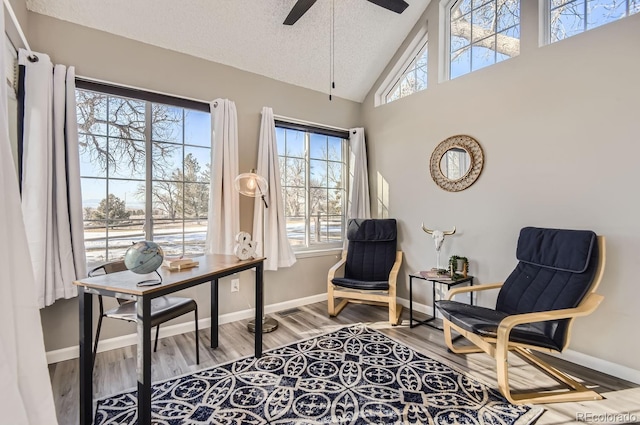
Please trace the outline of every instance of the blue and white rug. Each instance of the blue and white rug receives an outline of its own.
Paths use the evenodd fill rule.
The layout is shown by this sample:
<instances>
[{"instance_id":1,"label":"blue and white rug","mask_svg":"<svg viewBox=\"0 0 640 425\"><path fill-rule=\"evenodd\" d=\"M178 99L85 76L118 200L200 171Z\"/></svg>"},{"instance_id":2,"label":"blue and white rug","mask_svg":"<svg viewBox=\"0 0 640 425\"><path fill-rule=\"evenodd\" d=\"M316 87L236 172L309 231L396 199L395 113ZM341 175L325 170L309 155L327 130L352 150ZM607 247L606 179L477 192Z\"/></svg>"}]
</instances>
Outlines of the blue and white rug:
<instances>
[{"instance_id":1,"label":"blue and white rug","mask_svg":"<svg viewBox=\"0 0 640 425\"><path fill-rule=\"evenodd\" d=\"M153 423L166 425L241 424L531 424L542 413L542 409L510 404L495 390L477 382L453 369L393 340L379 332L357 325L266 352L261 359L249 357L154 385L152 393ZM103 399L98 402L95 424L137 424L136 392L132 391Z\"/></svg>"}]
</instances>

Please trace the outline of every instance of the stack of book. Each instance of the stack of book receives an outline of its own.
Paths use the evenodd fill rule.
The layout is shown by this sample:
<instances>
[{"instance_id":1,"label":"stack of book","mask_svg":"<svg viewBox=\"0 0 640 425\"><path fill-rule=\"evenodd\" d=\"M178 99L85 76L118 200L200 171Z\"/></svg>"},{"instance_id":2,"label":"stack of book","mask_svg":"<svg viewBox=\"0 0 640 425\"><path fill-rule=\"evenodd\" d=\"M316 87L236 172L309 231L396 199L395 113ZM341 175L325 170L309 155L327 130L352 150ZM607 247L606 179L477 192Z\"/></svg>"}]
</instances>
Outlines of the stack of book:
<instances>
[{"instance_id":1,"label":"stack of book","mask_svg":"<svg viewBox=\"0 0 640 425\"><path fill-rule=\"evenodd\" d=\"M451 277L449 272L445 269L434 269L436 268L426 271L420 271L421 276L428 279L434 278L437 279L450 279Z\"/></svg>"},{"instance_id":2,"label":"stack of book","mask_svg":"<svg viewBox=\"0 0 640 425\"><path fill-rule=\"evenodd\" d=\"M168 258L163 261L163 267L171 271L178 271L192 268L198 266L199 262L189 258L178 258L170 259Z\"/></svg>"}]
</instances>

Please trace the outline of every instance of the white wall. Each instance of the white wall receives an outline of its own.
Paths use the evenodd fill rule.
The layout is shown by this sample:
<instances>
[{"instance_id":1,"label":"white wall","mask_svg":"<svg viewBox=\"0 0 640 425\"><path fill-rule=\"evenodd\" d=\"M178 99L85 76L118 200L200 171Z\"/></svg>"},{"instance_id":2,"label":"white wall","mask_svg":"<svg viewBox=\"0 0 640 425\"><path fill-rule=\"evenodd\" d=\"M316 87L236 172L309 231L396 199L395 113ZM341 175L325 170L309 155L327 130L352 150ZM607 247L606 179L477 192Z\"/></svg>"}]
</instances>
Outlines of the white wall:
<instances>
[{"instance_id":1,"label":"white wall","mask_svg":"<svg viewBox=\"0 0 640 425\"><path fill-rule=\"evenodd\" d=\"M429 89L375 109L373 98L374 87L364 103L363 110L369 150L370 181L374 200L379 174L388 182L390 192L389 215L400 220L401 247L406 253L399 295L407 298L407 273L436 266L433 240L419 228L422 221L430 228L447 229L457 225L458 232L444 241L442 260L454 254L467 256L478 284L504 280L516 264L515 249L519 229L525 226L590 229L607 237L608 262L600 292L607 298L594 315L577 320L569 349L640 371L640 342L635 325L640 321L640 287L635 266L640 254L640 202L637 191L640 150L640 14L551 45L538 47L537 2L523 0L522 49L521 56L450 81L438 82L439 2L433 1L423 16L429 27ZM459 194L442 191L431 179L428 166L431 153L440 141L455 134L466 134L478 139L485 152L485 167L477 183ZM413 295L421 302L430 304L430 290L426 286ZM482 305L493 306L495 294L479 299Z\"/></svg>"}]
</instances>

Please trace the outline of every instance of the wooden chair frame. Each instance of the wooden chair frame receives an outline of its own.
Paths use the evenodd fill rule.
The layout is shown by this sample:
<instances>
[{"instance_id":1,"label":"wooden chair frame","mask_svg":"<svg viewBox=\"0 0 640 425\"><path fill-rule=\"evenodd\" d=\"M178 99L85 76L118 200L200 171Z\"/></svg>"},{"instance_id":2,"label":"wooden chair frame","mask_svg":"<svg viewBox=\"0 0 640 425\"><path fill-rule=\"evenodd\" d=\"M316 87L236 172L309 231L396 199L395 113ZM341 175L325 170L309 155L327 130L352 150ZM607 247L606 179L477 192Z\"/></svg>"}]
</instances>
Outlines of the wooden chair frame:
<instances>
[{"instance_id":1,"label":"wooden chair frame","mask_svg":"<svg viewBox=\"0 0 640 425\"><path fill-rule=\"evenodd\" d=\"M496 359L497 378L499 390L507 400L514 404L562 402L596 400L603 399L600 395L534 355L532 350L551 353L562 352L569 344L573 320L577 317L589 315L596 309L603 300L603 296L595 293L602 279L606 258L605 240L604 236L598 236L599 252L599 265L589 292L578 306L574 308L512 315L505 318L500 322L495 338L483 337L463 329L443 317L444 336L446 344L452 352L462 354L484 352ZM554 390L513 394L509 385L508 354L510 350L527 362L569 388L564 391ZM512 329L518 325L561 319L570 319L567 331L567 337L564 345L560 351L538 346L510 341L509 336ZM461 293L497 289L502 287L503 283L496 283L467 287L455 288L449 291L446 298L450 300L456 295ZM452 329L474 344L474 346L455 346L453 342Z\"/></svg>"},{"instance_id":2,"label":"wooden chair frame","mask_svg":"<svg viewBox=\"0 0 640 425\"><path fill-rule=\"evenodd\" d=\"M333 284L332 281L340 270L344 273L343 269L346 263L347 255L347 250L343 251L341 260L330 269L328 273L327 285L328 299L328 312L329 316L334 317L338 315L348 303L356 303L383 306L388 306L389 312L389 321L391 325L397 325L401 323L402 305L396 303L396 287L397 277L402 262L403 252L397 250L395 261L389 275L389 288L387 291L365 290L359 290L341 287ZM343 298L337 306L335 304L335 298Z\"/></svg>"}]
</instances>

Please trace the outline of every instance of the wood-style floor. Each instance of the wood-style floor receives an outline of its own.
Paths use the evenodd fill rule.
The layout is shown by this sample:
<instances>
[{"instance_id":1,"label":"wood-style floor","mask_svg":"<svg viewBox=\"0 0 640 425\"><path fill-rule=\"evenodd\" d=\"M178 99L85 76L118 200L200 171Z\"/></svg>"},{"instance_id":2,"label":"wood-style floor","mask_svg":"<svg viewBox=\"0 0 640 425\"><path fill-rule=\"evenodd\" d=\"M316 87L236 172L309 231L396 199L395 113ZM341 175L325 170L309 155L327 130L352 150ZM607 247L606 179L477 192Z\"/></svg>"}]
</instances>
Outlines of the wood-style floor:
<instances>
[{"instance_id":1,"label":"wood-style floor","mask_svg":"<svg viewBox=\"0 0 640 425\"><path fill-rule=\"evenodd\" d=\"M404 322L401 326L391 327L387 321L387 312L384 308L351 304L336 318L328 318L326 303L317 303L272 316L281 323L276 331L263 336L263 349L266 350L332 331L348 324L364 323L437 360L462 370L480 382L496 387L495 366L489 356L483 354L459 355L449 353L444 345L442 332L427 326L419 326L412 329L408 326L408 312L403 312ZM220 325L219 330L219 348L210 350L210 329L200 330L200 365L195 364L194 332L161 339L157 350L152 359L152 380L160 380L214 366L218 364L253 354L254 344L253 335L246 330L247 320ZM618 414L630 414L640 419L640 386L605 374L548 357L549 362L585 382L603 396L605 400L576 403L565 403L541 405L547 410L535 424L565 424L585 422L579 420L587 415ZM94 370L94 397L98 398L131 389L136 386L135 360L135 346L98 353ZM78 359L50 365L50 372L58 418L60 425L77 424L79 415L78 398ZM556 387L555 381L541 374L514 355L510 375L514 388L526 389ZM591 423L613 423L609 421L603 422L601 415L599 420Z\"/></svg>"}]
</instances>

